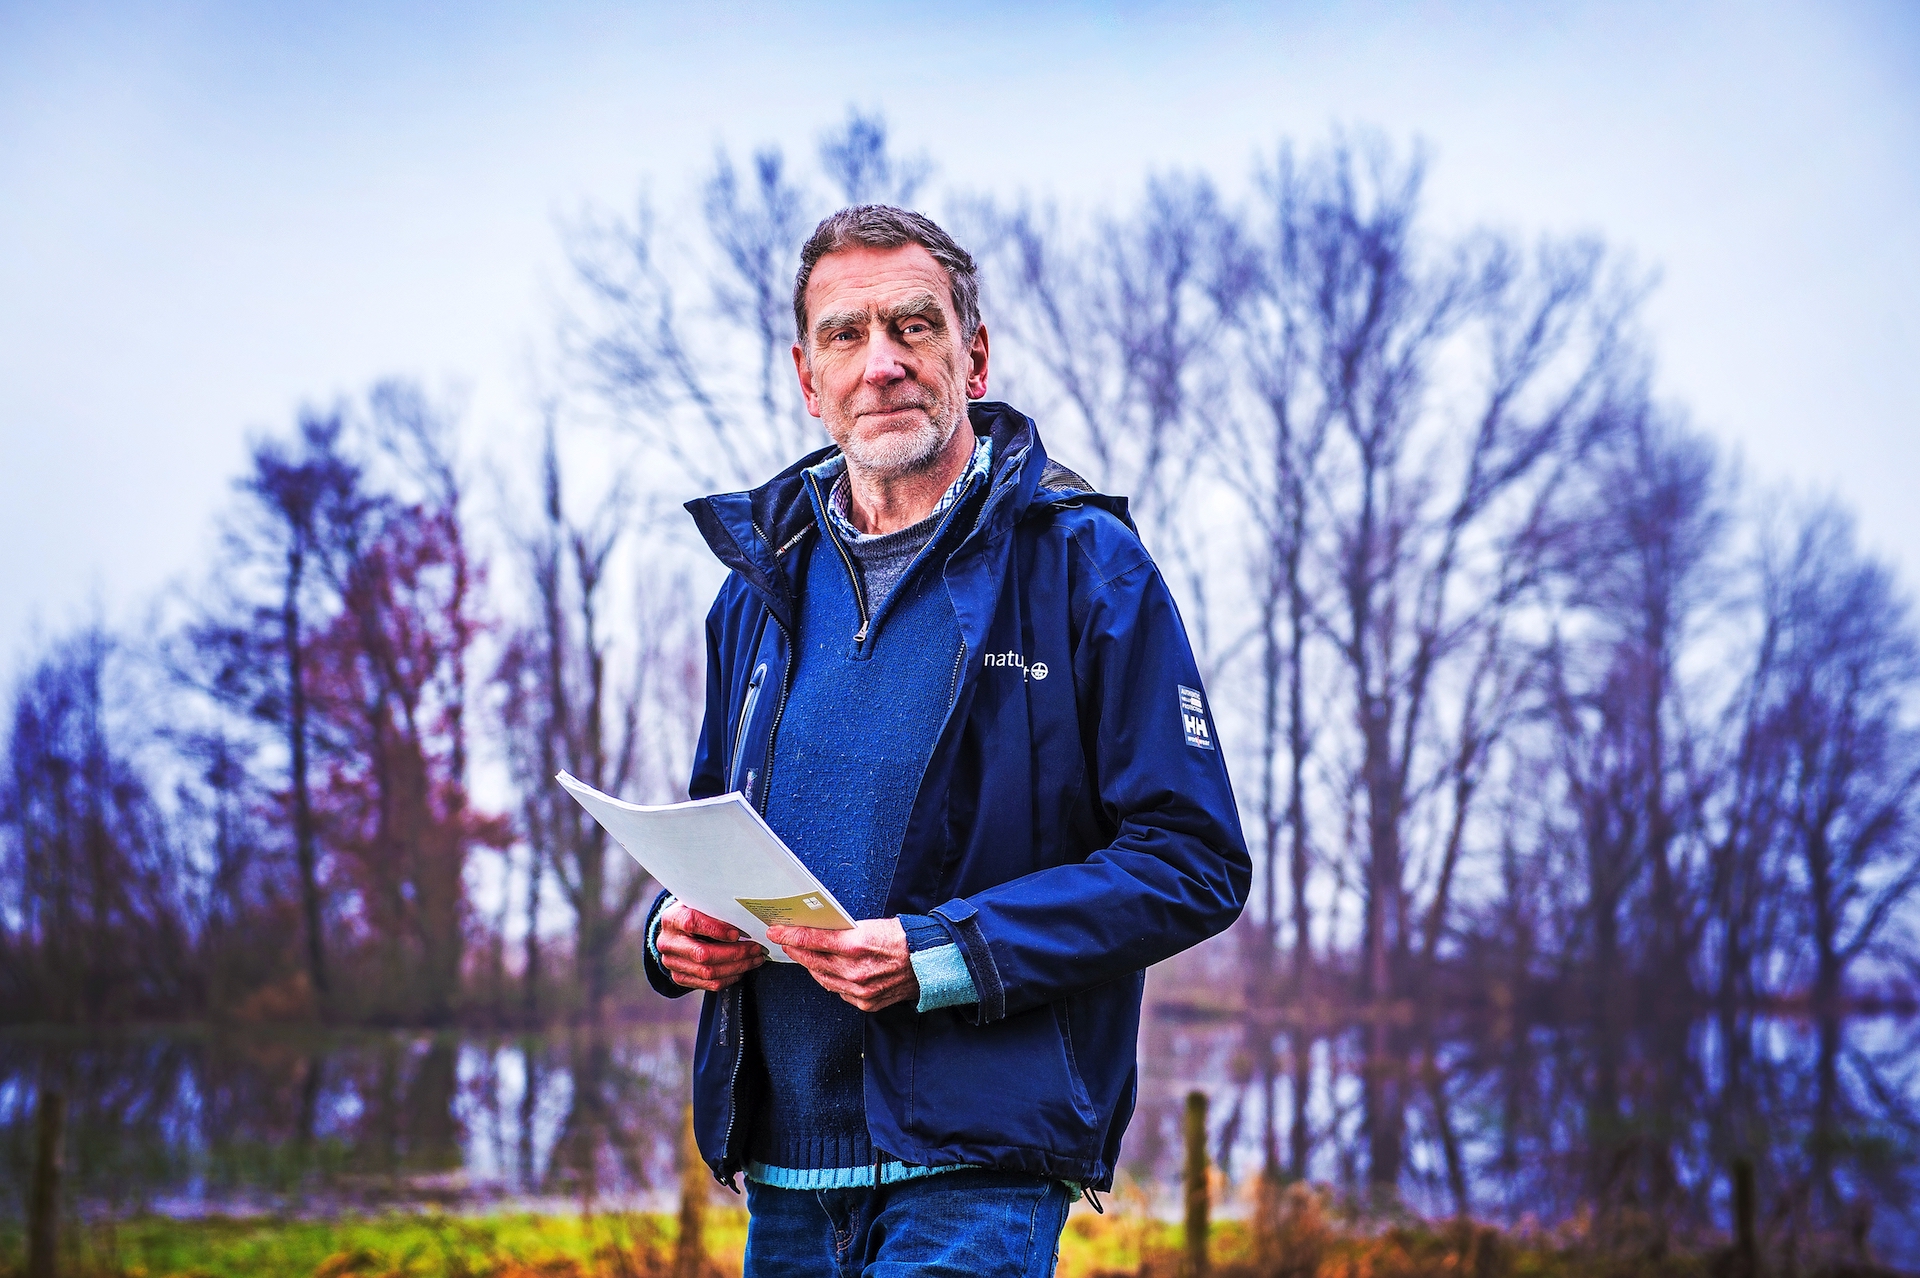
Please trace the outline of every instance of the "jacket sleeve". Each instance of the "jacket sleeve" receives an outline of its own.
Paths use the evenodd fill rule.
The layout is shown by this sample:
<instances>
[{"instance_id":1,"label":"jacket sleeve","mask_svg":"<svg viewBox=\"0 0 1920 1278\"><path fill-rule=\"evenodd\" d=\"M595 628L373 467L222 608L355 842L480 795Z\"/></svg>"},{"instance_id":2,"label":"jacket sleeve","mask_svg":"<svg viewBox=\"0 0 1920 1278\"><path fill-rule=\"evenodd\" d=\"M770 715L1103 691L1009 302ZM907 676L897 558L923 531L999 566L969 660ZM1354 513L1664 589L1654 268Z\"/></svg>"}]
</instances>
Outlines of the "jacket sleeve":
<instances>
[{"instance_id":1,"label":"jacket sleeve","mask_svg":"<svg viewBox=\"0 0 1920 1278\"><path fill-rule=\"evenodd\" d=\"M710 613L705 627L707 676L705 709L702 729L696 742L692 772L688 788L690 798L703 798L725 793L726 742L729 707L722 672L717 626L725 591ZM644 973L649 984L656 992L675 999L693 991L676 983L660 963L653 943L658 915L672 896L663 890L651 905L643 926Z\"/></svg>"},{"instance_id":2,"label":"jacket sleeve","mask_svg":"<svg viewBox=\"0 0 1920 1278\"><path fill-rule=\"evenodd\" d=\"M983 1023L1060 999L1159 962L1225 929L1240 913L1251 879L1251 863L1194 658L1173 599L1150 560L1144 559L1091 592L1074 659L1075 687L1084 724L1092 713L1088 767L1104 827L1117 831L1110 843L1082 859L1041 870L934 908L961 944L979 999L975 1018Z\"/></svg>"},{"instance_id":3,"label":"jacket sleeve","mask_svg":"<svg viewBox=\"0 0 1920 1278\"><path fill-rule=\"evenodd\" d=\"M705 625L706 667L705 703L702 729L696 742L688 793L692 800L711 797L726 793L727 737L730 703L725 679L720 627L728 590L724 588L710 611Z\"/></svg>"}]
</instances>

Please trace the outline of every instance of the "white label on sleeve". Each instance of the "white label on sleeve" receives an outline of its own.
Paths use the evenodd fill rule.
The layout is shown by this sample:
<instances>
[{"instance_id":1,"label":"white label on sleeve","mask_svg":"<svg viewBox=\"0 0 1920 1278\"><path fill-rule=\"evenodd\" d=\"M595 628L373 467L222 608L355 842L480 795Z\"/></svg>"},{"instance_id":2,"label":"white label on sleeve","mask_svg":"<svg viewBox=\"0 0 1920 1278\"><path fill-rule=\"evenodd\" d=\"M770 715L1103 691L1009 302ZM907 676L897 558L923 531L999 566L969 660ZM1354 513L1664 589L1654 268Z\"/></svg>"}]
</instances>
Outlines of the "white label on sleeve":
<instances>
[{"instance_id":1,"label":"white label on sleeve","mask_svg":"<svg viewBox=\"0 0 1920 1278\"><path fill-rule=\"evenodd\" d=\"M1177 685L1182 720L1187 744L1197 749L1215 750L1202 695L1197 690L1181 685Z\"/></svg>"}]
</instances>

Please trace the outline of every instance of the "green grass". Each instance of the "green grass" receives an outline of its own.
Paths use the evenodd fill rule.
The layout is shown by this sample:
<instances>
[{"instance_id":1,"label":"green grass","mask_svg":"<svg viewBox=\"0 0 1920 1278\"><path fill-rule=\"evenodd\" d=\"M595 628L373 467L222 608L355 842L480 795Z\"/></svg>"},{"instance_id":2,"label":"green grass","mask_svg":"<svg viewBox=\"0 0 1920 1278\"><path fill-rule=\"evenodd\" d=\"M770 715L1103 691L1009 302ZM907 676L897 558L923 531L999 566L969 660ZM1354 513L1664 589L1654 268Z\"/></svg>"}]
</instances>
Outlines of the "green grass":
<instances>
[{"instance_id":1,"label":"green grass","mask_svg":"<svg viewBox=\"0 0 1920 1278\"><path fill-rule=\"evenodd\" d=\"M325 1220L146 1217L86 1227L63 1248L62 1278L587 1278L675 1278L675 1220L652 1214L550 1215L504 1212L477 1216L396 1213ZM1348 1226L1319 1211L1316 1200L1297 1197L1262 1238L1241 1221L1216 1222L1210 1250L1216 1278L1691 1278L1721 1272L1717 1256L1605 1252L1567 1238L1517 1237L1466 1224L1403 1225L1385 1229ZM1060 1278L1135 1275L1145 1278L1174 1278L1182 1272L1180 1228L1129 1210L1096 1216L1083 1204L1075 1208L1062 1239ZM707 1255L702 1278L738 1275L745 1241L746 1213L730 1206L708 1210L702 1229ZM14 1224L0 1228L0 1278L13 1278L24 1271L21 1230ZM1869 1274L1883 1271L1812 1265L1807 1272Z\"/></svg>"},{"instance_id":2,"label":"green grass","mask_svg":"<svg viewBox=\"0 0 1920 1278\"><path fill-rule=\"evenodd\" d=\"M89 1227L65 1241L62 1274L82 1278L167 1278L178 1275L200 1278L343 1278L347 1275L405 1275L409 1278L510 1278L515 1275L645 1275L663 1271L674 1255L676 1230L673 1218L648 1214L546 1215L519 1213L478 1216L393 1213L375 1216L317 1220L217 1217L189 1220L148 1217ZM745 1236L745 1212L736 1209L709 1211L702 1231L718 1271L737 1273ZM0 1237L0 1274L24 1272L23 1242L17 1227Z\"/></svg>"}]
</instances>

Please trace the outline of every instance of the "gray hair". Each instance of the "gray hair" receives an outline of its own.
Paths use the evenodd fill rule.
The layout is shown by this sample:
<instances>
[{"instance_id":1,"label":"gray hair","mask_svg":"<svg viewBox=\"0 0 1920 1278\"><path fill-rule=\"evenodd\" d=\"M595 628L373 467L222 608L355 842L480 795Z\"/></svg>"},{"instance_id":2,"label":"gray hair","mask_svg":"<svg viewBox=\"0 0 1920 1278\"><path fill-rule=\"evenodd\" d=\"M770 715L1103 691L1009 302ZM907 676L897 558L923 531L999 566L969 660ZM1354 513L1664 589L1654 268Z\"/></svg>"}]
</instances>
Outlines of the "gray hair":
<instances>
[{"instance_id":1,"label":"gray hair","mask_svg":"<svg viewBox=\"0 0 1920 1278\"><path fill-rule=\"evenodd\" d=\"M951 300L961 331L962 345L970 344L980 325L978 274L974 259L932 220L916 212L885 205L870 204L844 208L821 221L802 249L793 300L797 336L803 348L809 350L806 292L813 270L822 257L852 247L889 249L919 243L949 275Z\"/></svg>"}]
</instances>

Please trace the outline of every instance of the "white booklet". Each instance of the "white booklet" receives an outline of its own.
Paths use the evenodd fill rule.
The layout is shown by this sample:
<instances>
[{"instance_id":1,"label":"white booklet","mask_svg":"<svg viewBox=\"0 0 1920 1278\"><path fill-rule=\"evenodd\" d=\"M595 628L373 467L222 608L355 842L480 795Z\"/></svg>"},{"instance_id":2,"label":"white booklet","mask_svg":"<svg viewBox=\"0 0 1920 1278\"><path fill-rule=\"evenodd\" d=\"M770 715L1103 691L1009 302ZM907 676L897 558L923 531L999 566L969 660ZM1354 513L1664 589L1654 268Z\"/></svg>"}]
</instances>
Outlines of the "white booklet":
<instances>
[{"instance_id":1,"label":"white booklet","mask_svg":"<svg viewBox=\"0 0 1920 1278\"><path fill-rule=\"evenodd\" d=\"M737 927L765 947L774 961L793 962L766 938L766 926L776 924L843 930L854 927L851 916L762 819L739 792L678 804L650 806L632 804L605 794L562 771L555 778L655 879L691 908Z\"/></svg>"}]
</instances>

